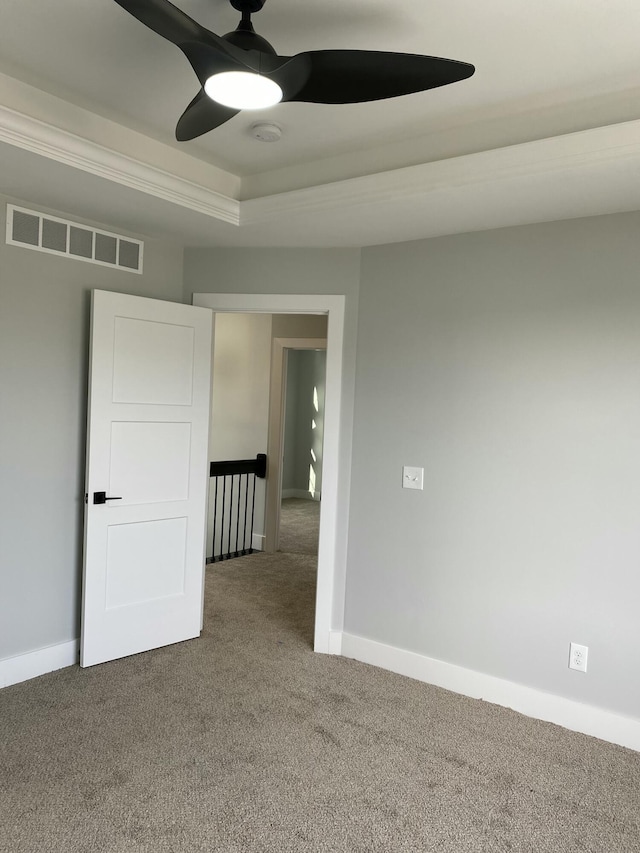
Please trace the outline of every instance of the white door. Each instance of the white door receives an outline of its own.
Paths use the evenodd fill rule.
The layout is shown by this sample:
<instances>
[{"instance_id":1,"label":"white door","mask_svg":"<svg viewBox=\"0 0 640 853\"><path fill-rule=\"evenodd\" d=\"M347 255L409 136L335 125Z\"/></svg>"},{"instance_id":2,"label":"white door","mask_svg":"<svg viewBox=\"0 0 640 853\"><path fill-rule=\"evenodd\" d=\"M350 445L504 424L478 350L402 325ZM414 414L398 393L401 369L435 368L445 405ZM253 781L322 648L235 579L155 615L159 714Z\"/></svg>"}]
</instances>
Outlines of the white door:
<instances>
[{"instance_id":1,"label":"white door","mask_svg":"<svg viewBox=\"0 0 640 853\"><path fill-rule=\"evenodd\" d=\"M102 291L93 291L92 309L87 456L84 571L81 646L81 666L87 666L196 637L200 634L204 577L212 312L208 309Z\"/></svg>"}]
</instances>

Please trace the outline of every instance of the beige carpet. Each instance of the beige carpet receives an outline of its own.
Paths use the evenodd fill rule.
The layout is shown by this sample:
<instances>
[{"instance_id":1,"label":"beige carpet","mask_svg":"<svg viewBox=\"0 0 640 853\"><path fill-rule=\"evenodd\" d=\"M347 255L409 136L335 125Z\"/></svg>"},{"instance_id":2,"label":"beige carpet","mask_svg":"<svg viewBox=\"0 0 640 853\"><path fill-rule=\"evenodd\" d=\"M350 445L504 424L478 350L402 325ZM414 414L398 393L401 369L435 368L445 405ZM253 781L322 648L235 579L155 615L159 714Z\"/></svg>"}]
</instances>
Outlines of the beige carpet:
<instances>
[{"instance_id":1,"label":"beige carpet","mask_svg":"<svg viewBox=\"0 0 640 853\"><path fill-rule=\"evenodd\" d=\"M317 555L318 547L320 508L320 501L290 498L282 502L280 526L280 550L289 553L300 553Z\"/></svg>"},{"instance_id":2,"label":"beige carpet","mask_svg":"<svg viewBox=\"0 0 640 853\"><path fill-rule=\"evenodd\" d=\"M429 853L635 853L640 851L640 754L619 748L348 660L311 653L315 565L312 555L287 553L272 557L258 553L208 569L205 631L201 639L83 671L73 667L0 692L0 850L4 853L131 853L223 852Z\"/></svg>"}]
</instances>

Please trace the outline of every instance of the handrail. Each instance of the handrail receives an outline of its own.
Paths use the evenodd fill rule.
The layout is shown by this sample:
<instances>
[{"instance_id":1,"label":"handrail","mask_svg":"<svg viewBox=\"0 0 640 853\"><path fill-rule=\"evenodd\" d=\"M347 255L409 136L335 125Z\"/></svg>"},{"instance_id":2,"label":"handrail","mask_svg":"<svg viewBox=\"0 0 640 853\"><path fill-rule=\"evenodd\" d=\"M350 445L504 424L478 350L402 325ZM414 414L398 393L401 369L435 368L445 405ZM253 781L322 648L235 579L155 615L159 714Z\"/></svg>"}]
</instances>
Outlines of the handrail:
<instances>
[{"instance_id":1,"label":"handrail","mask_svg":"<svg viewBox=\"0 0 640 853\"><path fill-rule=\"evenodd\" d=\"M256 459L210 462L210 477L219 476L224 476L238 474L254 474L263 480L266 476L266 468L267 458L266 454L257 454Z\"/></svg>"}]
</instances>

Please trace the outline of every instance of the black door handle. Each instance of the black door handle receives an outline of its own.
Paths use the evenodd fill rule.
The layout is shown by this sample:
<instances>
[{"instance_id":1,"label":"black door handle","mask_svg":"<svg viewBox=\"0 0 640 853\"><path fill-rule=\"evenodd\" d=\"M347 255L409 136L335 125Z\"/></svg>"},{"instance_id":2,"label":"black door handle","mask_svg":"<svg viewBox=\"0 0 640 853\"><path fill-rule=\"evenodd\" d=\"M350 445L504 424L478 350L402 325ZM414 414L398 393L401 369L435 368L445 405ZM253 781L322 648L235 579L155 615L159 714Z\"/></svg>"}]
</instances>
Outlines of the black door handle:
<instances>
[{"instance_id":1,"label":"black door handle","mask_svg":"<svg viewBox=\"0 0 640 853\"><path fill-rule=\"evenodd\" d=\"M123 497L108 497L104 491L98 492L93 492L93 504L104 504L108 501L113 500L121 500Z\"/></svg>"}]
</instances>

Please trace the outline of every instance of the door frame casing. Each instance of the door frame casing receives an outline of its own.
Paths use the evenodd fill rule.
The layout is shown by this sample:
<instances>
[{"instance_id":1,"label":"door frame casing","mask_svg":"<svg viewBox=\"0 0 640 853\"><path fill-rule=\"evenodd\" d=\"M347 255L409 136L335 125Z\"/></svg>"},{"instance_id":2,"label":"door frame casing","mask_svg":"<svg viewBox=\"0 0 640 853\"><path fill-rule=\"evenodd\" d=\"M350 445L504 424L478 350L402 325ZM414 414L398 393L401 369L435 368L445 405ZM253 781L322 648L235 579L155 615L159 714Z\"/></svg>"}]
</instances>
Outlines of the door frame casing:
<instances>
[{"instance_id":1,"label":"door frame casing","mask_svg":"<svg viewBox=\"0 0 640 853\"><path fill-rule=\"evenodd\" d=\"M336 594L336 567L346 565L346 541L338 535L339 474L345 300L345 295L197 293L193 293L193 305L209 308L215 313L314 314L328 315L323 463L323 487L320 522L314 641L314 651L322 653L333 653L332 634L333 605Z\"/></svg>"},{"instance_id":2,"label":"door frame casing","mask_svg":"<svg viewBox=\"0 0 640 853\"><path fill-rule=\"evenodd\" d=\"M284 438L284 413L286 402L287 369L288 359L285 354L289 350L322 350L326 352L328 341L324 338L284 338L278 337L273 339L271 354L271 369L268 441L267 453L269 462L269 476L267 480L267 488L265 526L265 551L273 552L279 549L279 533L283 470Z\"/></svg>"}]
</instances>

